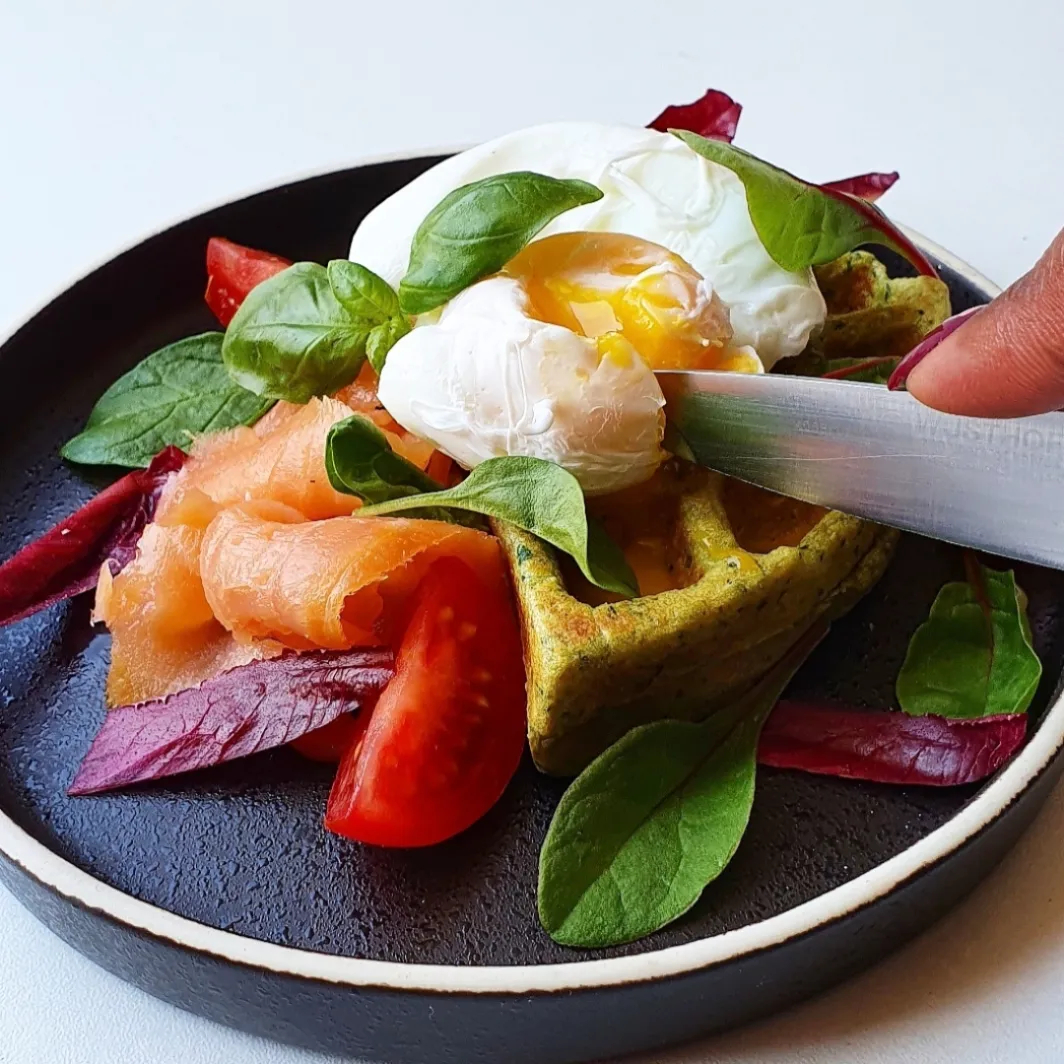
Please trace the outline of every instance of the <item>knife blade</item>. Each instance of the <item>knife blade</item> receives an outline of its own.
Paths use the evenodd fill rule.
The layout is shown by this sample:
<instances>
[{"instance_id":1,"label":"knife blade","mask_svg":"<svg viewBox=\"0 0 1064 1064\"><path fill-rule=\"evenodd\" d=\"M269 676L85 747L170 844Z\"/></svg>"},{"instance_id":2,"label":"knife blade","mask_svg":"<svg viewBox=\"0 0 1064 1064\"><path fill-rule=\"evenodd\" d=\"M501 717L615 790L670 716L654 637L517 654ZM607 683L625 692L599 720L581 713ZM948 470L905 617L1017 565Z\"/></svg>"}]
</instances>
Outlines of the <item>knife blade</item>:
<instances>
[{"instance_id":1,"label":"knife blade","mask_svg":"<svg viewBox=\"0 0 1064 1064\"><path fill-rule=\"evenodd\" d=\"M686 371L658 371L671 431L678 431L695 461L712 469L786 495L941 540L1064 570L1064 412L1005 420L962 417L930 410L905 392L892 392L880 385L781 375Z\"/></svg>"}]
</instances>

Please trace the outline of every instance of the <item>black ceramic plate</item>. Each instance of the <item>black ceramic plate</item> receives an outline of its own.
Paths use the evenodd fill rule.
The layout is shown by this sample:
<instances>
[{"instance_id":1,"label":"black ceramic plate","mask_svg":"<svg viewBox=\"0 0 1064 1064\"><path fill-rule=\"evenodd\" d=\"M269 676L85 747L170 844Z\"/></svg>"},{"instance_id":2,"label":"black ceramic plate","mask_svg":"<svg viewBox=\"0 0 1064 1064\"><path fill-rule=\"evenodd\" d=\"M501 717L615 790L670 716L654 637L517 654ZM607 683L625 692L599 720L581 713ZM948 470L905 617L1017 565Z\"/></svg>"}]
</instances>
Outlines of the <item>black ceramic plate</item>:
<instances>
[{"instance_id":1,"label":"black ceramic plate","mask_svg":"<svg viewBox=\"0 0 1064 1064\"><path fill-rule=\"evenodd\" d=\"M1064 709L1053 702L1064 659L1063 574L1020 566L1046 676L1034 707L1032 739L1013 763L984 787L943 790L885 787L761 770L751 826L733 863L683 921L631 947L587 953L560 948L538 927L535 910L536 855L562 786L524 765L498 807L464 836L425 852L367 850L324 832L320 821L332 772L282 750L190 777L98 799L67 799L65 789L103 714L108 638L90 629L87 600L52 610L0 632L0 875L17 896L58 933L97 962L166 1000L235 1026L321 1050L424 1064L574 1061L645 1049L762 1015L845 976L896 946L947 908L992 867L1032 817L1060 772ZM98 485L57 459L58 447L81 426L95 399L118 375L159 345L214 326L202 299L204 243L214 233L298 259L341 257L362 214L436 160L421 158L378 163L296 183L219 208L152 237L81 280L38 314L0 349L0 362L11 397L0 425L0 555L7 555L86 499ZM943 582L963 573L956 549L908 536L883 582L831 634L795 680L794 691L873 705L888 704L906 643ZM958 309L986 300L993 287L933 245Z\"/></svg>"}]
</instances>

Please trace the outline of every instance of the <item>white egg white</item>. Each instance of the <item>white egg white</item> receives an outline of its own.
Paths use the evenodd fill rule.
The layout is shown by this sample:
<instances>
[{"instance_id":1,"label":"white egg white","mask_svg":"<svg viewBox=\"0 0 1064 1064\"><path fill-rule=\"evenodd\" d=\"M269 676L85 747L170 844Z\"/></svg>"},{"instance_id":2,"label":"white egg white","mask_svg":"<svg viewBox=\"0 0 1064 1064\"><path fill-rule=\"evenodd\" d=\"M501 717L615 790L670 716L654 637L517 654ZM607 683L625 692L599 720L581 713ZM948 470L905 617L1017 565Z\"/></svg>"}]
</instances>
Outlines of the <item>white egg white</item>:
<instances>
[{"instance_id":1,"label":"white egg white","mask_svg":"<svg viewBox=\"0 0 1064 1064\"><path fill-rule=\"evenodd\" d=\"M648 129L566 121L514 132L462 153L435 166L379 205L363 220L353 237L350 256L396 285L406 270L413 234L430 210L448 193L463 184L503 172L532 170L560 178L580 178L603 190L603 199L562 214L540 235L585 230L626 233L664 246L684 259L706 279L730 311L735 345L752 345L768 369L779 359L798 354L825 317L826 307L811 272L791 273L773 263L752 226L742 184L730 170L700 157L676 137Z\"/></svg>"},{"instance_id":2,"label":"white egg white","mask_svg":"<svg viewBox=\"0 0 1064 1064\"><path fill-rule=\"evenodd\" d=\"M507 455L526 455L556 462L575 475L588 495L608 493L647 480L665 456L661 448L664 398L653 373L632 349L628 357L602 356L595 342L566 328L531 319L524 290L515 278L493 277L475 284L448 303L436 323L422 325L400 339L390 351L380 377L378 392L382 404L402 426L433 443L467 469L489 458Z\"/></svg>"}]
</instances>

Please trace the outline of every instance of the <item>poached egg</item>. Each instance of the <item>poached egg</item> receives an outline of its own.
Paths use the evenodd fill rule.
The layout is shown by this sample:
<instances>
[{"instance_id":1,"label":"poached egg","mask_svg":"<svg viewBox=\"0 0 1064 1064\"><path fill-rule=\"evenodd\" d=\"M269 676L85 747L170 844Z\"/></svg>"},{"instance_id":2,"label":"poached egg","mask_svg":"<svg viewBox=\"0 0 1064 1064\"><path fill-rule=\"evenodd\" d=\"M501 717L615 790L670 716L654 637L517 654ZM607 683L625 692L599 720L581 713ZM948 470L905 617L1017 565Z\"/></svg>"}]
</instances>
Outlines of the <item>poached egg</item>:
<instances>
[{"instance_id":1,"label":"poached egg","mask_svg":"<svg viewBox=\"0 0 1064 1064\"><path fill-rule=\"evenodd\" d=\"M648 480L663 459L664 397L652 370L662 368L762 369L752 347L734 348L726 309L690 265L660 246L616 233L565 233L530 243L501 273L473 285L449 301L435 323L421 325L395 344L380 376L379 399L399 423L431 441L466 468L501 455L529 455L558 463L576 476L587 495L606 494Z\"/></svg>"},{"instance_id":2,"label":"poached egg","mask_svg":"<svg viewBox=\"0 0 1064 1064\"><path fill-rule=\"evenodd\" d=\"M555 462L574 474L587 494L607 493L650 478L662 459L663 396L651 370L619 334L604 346L567 328L532 318L526 293L517 279L500 276L484 280L456 296L444 309L438 324L416 328L391 349L377 389L380 400L398 422L430 440L468 470L490 457L526 455Z\"/></svg>"}]
</instances>

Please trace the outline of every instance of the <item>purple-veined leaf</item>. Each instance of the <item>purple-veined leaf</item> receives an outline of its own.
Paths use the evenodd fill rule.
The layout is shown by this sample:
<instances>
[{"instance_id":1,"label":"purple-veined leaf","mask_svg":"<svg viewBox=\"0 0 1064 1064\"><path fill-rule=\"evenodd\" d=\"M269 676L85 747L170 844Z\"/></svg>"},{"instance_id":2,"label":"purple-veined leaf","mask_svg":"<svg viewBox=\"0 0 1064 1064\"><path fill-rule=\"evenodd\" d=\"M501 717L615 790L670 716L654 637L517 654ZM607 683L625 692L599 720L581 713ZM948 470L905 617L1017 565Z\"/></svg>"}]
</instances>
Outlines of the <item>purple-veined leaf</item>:
<instances>
[{"instance_id":1,"label":"purple-veined leaf","mask_svg":"<svg viewBox=\"0 0 1064 1064\"><path fill-rule=\"evenodd\" d=\"M989 776L1008 761L1024 742L1027 725L1027 714L1002 715L970 719L949 719L932 715L916 716L893 710L860 710L828 704L786 700L779 702L761 733L757 760L764 765L840 777L894 784L949 786L975 782Z\"/></svg>"},{"instance_id":2,"label":"purple-veined leaf","mask_svg":"<svg viewBox=\"0 0 1064 1064\"><path fill-rule=\"evenodd\" d=\"M109 710L68 791L72 795L86 795L208 767L279 746L332 722L343 713L368 709L394 673L394 654L388 649L375 648L344 651L293 653L232 668L199 685L164 698Z\"/></svg>"},{"instance_id":3,"label":"purple-veined leaf","mask_svg":"<svg viewBox=\"0 0 1064 1064\"><path fill-rule=\"evenodd\" d=\"M146 469L136 469L102 491L78 510L26 546L0 567L0 626L10 624L58 602L95 588L102 565L106 562L114 576L133 558L141 533L153 517L161 492L169 477L183 465L187 455L173 445L160 452Z\"/></svg>"}]
</instances>

